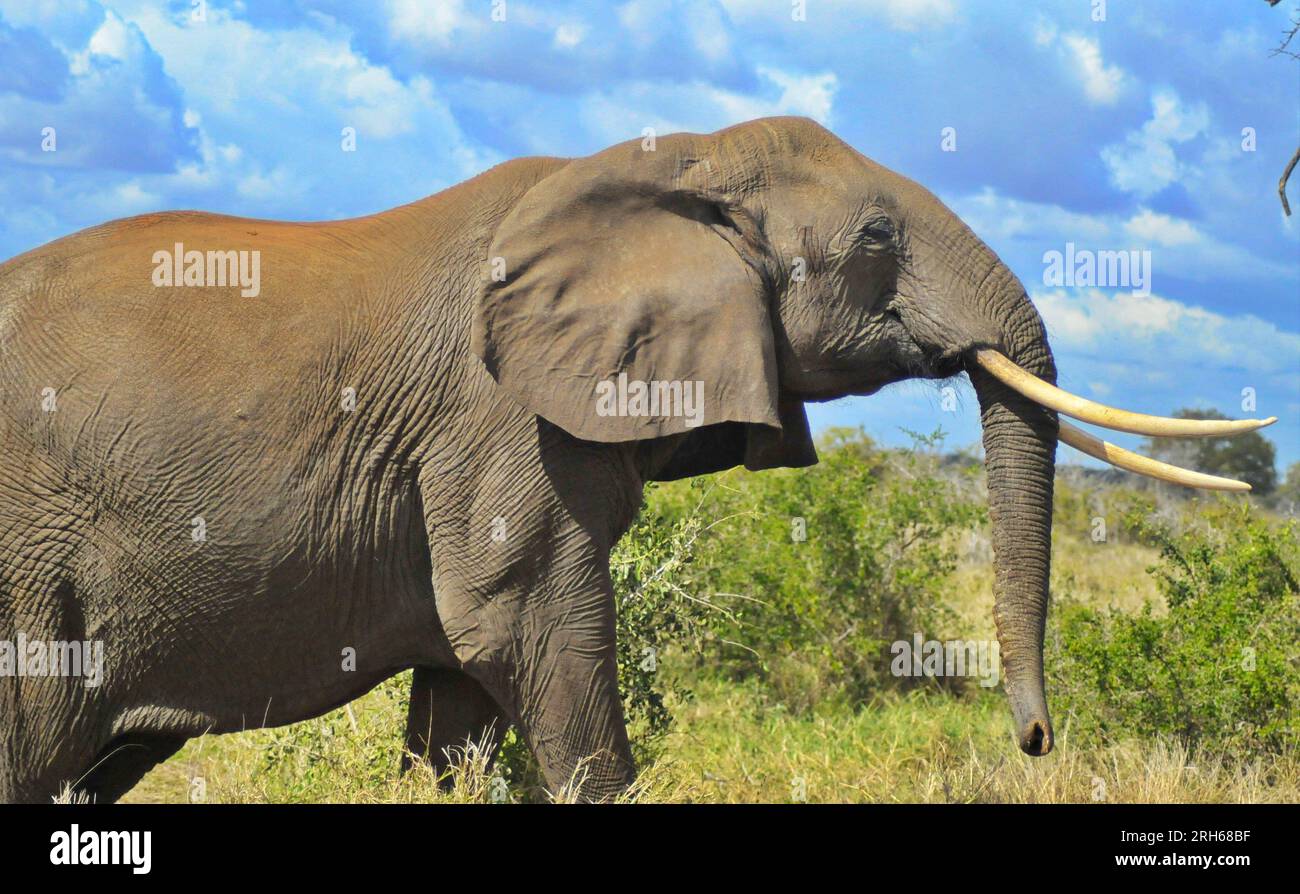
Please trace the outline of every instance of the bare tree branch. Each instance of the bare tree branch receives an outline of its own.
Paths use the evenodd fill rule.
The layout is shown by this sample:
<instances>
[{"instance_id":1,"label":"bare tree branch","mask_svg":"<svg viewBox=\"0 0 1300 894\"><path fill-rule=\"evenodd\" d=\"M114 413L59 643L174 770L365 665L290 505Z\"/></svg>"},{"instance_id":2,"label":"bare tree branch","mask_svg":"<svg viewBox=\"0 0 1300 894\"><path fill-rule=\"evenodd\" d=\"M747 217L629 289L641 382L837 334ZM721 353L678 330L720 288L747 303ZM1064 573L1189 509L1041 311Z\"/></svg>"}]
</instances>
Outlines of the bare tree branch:
<instances>
[{"instance_id":1,"label":"bare tree branch","mask_svg":"<svg viewBox=\"0 0 1300 894\"><path fill-rule=\"evenodd\" d=\"M1300 61L1300 53L1289 48L1300 29L1300 6L1298 6L1296 15L1292 20L1292 27L1286 31L1280 44L1271 52L1270 56L1284 55ZM1286 193L1286 189L1290 176L1300 160L1300 146L1295 150L1280 179L1278 190L1282 206L1286 216L1291 216L1291 211ZM1278 5L1282 0L1266 0L1271 7Z\"/></svg>"},{"instance_id":2,"label":"bare tree branch","mask_svg":"<svg viewBox=\"0 0 1300 894\"><path fill-rule=\"evenodd\" d=\"M1291 212L1288 200L1286 194L1286 187L1289 179L1298 162L1300 162L1300 147L1298 147L1291 158L1283 173L1279 183L1278 191L1285 214L1290 217Z\"/></svg>"},{"instance_id":3,"label":"bare tree branch","mask_svg":"<svg viewBox=\"0 0 1300 894\"><path fill-rule=\"evenodd\" d=\"M1283 55L1296 59L1300 59L1300 52L1289 49L1289 46L1300 30L1300 14L1297 18L1293 19L1291 28L1283 33L1283 38L1280 44L1270 52L1270 56Z\"/></svg>"}]
</instances>

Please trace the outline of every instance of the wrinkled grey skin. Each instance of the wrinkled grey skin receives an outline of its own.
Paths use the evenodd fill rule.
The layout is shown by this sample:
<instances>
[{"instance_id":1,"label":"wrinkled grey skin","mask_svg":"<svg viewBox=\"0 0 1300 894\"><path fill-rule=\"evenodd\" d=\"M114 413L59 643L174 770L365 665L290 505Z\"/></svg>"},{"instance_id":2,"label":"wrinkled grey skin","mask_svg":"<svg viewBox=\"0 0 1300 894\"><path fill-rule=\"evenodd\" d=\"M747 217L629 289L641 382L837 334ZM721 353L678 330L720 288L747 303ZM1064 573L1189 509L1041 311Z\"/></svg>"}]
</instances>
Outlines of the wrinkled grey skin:
<instances>
[{"instance_id":1,"label":"wrinkled grey skin","mask_svg":"<svg viewBox=\"0 0 1300 894\"><path fill-rule=\"evenodd\" d=\"M1014 276L960 220L923 188L869 161L814 123L800 119L766 119L710 135L662 137L652 153L634 141L585 159L519 159L418 203L352 222L288 224L183 212L120 220L56 241L0 267L0 639L102 640L108 653L102 686L66 678L0 678L0 800L46 801L68 783L101 801L117 798L191 736L300 721L337 707L405 668L416 668L407 747L438 762L443 748L516 724L554 788L584 767L586 798L614 797L634 775L617 689L609 550L632 521L646 480L677 478L741 464L757 469L815 462L802 406L910 378L970 373L982 408L996 564L996 613L1008 690L1023 751L1039 755L1052 747L1040 660L1047 593L1056 419L966 363L971 348L991 345L1049 382L1056 374L1040 319ZM152 254L179 242L193 249L261 251L262 294L244 299L235 288L154 288ZM702 381L706 424L690 428L682 418L602 417L592 410L595 383L622 371L637 379ZM45 388L58 395L55 413L41 407ZM341 407L346 388L356 389L355 410ZM201 516L207 539L191 537Z\"/></svg>"}]
</instances>

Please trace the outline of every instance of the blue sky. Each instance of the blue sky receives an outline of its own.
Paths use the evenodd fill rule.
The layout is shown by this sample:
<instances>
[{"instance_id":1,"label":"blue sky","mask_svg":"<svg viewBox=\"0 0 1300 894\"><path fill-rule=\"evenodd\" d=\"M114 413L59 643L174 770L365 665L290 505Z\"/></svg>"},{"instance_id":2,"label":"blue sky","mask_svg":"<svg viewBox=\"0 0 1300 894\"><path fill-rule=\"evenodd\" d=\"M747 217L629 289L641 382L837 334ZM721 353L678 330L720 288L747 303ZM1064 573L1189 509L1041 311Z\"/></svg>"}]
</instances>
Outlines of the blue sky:
<instances>
[{"instance_id":1,"label":"blue sky","mask_svg":"<svg viewBox=\"0 0 1300 894\"><path fill-rule=\"evenodd\" d=\"M1030 5L949 0L807 0L805 21L794 21L790 0L631 0L619 3L506 1L504 21L492 21L493 0L206 2L197 21L193 3L0 0L0 260L103 220L159 209L193 208L259 217L321 220L369 213L428 195L505 159L526 154L581 155L641 134L642 129L708 131L767 114L801 114L818 120L870 157L927 185L962 216L1019 274L1047 322L1065 387L1147 413L1210 405L1233 415L1278 415L1283 420L1270 430L1282 466L1300 460L1300 217L1284 218L1275 192L1278 176L1300 139L1300 63L1270 55L1293 9L1263 3L1108 2L1104 21L1094 21L1094 0L1048 0ZM871 397L812 408L813 425L860 424L886 443L907 443L901 428L950 431L950 447L978 441L976 401L963 380L956 412L946 412L938 385L908 382ZM1045 286L1043 253L1079 249L1151 251L1151 295L1134 297L1131 289ZM356 152L340 150L344 127L356 128ZM56 152L41 151L45 127L55 128ZM941 147L944 128L955 129L956 152ZM1241 408L1245 388L1255 389L1257 411ZM1243 149L1243 128L1253 128L1255 151ZM1063 446L1063 461L1082 460Z\"/></svg>"}]
</instances>

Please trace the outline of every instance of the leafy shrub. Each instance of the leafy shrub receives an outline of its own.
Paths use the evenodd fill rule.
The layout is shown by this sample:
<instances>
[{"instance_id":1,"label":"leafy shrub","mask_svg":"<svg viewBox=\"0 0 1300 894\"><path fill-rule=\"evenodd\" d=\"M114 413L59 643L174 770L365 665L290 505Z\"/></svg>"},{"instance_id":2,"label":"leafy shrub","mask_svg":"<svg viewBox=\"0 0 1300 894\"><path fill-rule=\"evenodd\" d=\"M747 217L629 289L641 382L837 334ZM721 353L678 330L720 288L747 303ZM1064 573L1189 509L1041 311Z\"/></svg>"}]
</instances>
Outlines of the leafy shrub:
<instances>
[{"instance_id":1,"label":"leafy shrub","mask_svg":"<svg viewBox=\"0 0 1300 894\"><path fill-rule=\"evenodd\" d=\"M246 734L260 741L257 775L259 792L273 794L273 799L281 801L309 801L326 799L339 779L346 777L350 785L368 789L380 787L393 776L404 740L404 722L412 674L408 670L388 679L372 690L369 713L356 713L351 704L318 717L287 726L257 730Z\"/></svg>"},{"instance_id":2,"label":"leafy shrub","mask_svg":"<svg viewBox=\"0 0 1300 894\"><path fill-rule=\"evenodd\" d=\"M1149 604L1137 615L1067 603L1055 607L1047 661L1050 694L1071 718L1071 735L1109 739L1170 733L1190 744L1277 751L1300 744L1300 681L1296 651L1300 636L1300 600L1296 524L1272 525L1253 512L1248 504L1223 503L1203 511L1183 533L1175 533L1167 523L1133 510L1124 523L1161 550L1160 564L1152 570L1168 609L1163 614Z\"/></svg>"},{"instance_id":3,"label":"leafy shrub","mask_svg":"<svg viewBox=\"0 0 1300 894\"><path fill-rule=\"evenodd\" d=\"M974 494L975 465L950 474L940 470L940 458L930 450L939 437L919 438L921 449L905 453L880 451L859 429L835 429L820 444L821 463L811 468L748 474L728 471L694 486L713 521L699 539L688 586L692 594L726 608L710 614L711 658L722 671L737 677L760 677L794 710L805 710L825 699L840 696L862 701L880 688L912 682L890 676L888 645L919 632L937 638L952 621L944 600L947 578L956 565L953 534L977 526L984 518L983 502ZM665 488L665 511L675 496L679 510L691 497Z\"/></svg>"},{"instance_id":4,"label":"leafy shrub","mask_svg":"<svg viewBox=\"0 0 1300 894\"><path fill-rule=\"evenodd\" d=\"M1141 542L1143 532L1132 527L1127 522L1138 515L1148 515L1155 511L1155 501L1152 495L1122 484L1109 484L1099 485L1078 474L1082 470L1070 469L1063 474L1059 471L1055 482L1053 510L1053 532L1055 537L1088 541L1104 532L1107 542L1125 541Z\"/></svg>"},{"instance_id":5,"label":"leafy shrub","mask_svg":"<svg viewBox=\"0 0 1300 894\"><path fill-rule=\"evenodd\" d=\"M1273 494L1271 502L1275 509L1280 513L1289 517L1296 517L1300 510L1300 461L1288 466L1283 482Z\"/></svg>"},{"instance_id":6,"label":"leafy shrub","mask_svg":"<svg viewBox=\"0 0 1300 894\"><path fill-rule=\"evenodd\" d=\"M712 606L706 600L691 593L683 586L703 526L695 513L673 519L656 510L652 500L611 554L610 565L617 610L616 624L620 694L636 748L647 751L670 728L673 719L665 696L672 690L681 698L689 694L666 679L659 668L664 651L672 647L690 653L698 652L705 636Z\"/></svg>"}]
</instances>

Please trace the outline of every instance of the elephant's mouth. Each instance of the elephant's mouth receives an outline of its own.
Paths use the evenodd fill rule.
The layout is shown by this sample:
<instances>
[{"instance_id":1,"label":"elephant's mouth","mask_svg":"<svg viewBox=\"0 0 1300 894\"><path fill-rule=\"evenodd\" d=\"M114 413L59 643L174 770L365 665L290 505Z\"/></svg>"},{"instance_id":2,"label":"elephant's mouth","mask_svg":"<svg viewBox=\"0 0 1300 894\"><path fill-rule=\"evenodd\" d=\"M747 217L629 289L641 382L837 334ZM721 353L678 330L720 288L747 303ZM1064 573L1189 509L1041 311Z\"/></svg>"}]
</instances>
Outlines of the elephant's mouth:
<instances>
[{"instance_id":1,"label":"elephant's mouth","mask_svg":"<svg viewBox=\"0 0 1300 894\"><path fill-rule=\"evenodd\" d=\"M939 380L952 378L965 371L966 367L962 354L957 351L928 347L913 341L914 349L904 354L898 365L903 378L913 378Z\"/></svg>"},{"instance_id":2,"label":"elephant's mouth","mask_svg":"<svg viewBox=\"0 0 1300 894\"><path fill-rule=\"evenodd\" d=\"M897 354L895 361L891 364L899 374L891 381L897 381L908 378L945 379L955 376L965 369L963 353L961 348L939 344L917 336L908 319L909 315L899 295L893 294L881 313L893 335Z\"/></svg>"}]
</instances>

